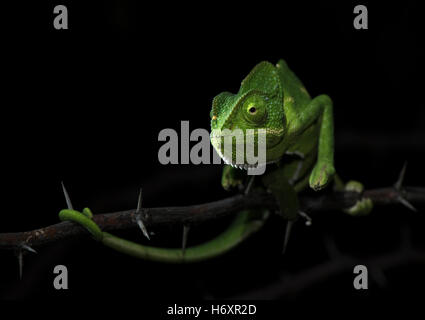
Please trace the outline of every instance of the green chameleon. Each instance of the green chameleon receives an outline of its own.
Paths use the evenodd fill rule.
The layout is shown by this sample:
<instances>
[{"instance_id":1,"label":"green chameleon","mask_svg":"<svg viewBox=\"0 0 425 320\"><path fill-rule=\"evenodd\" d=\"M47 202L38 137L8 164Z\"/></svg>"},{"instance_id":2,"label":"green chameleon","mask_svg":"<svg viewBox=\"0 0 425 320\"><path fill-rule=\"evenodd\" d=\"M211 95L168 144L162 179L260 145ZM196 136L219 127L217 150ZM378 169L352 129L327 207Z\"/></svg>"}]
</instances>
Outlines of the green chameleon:
<instances>
[{"instance_id":1,"label":"green chameleon","mask_svg":"<svg viewBox=\"0 0 425 320\"><path fill-rule=\"evenodd\" d=\"M254 188L262 188L273 194L279 205L281 215L288 221L284 244L285 249L292 224L303 213L299 210L298 193L309 186L314 190L321 190L333 181L334 189L362 192L363 187L359 182L351 181L344 185L335 173L334 162L333 103L328 95L320 95L312 99L299 79L289 68L284 60L280 60L276 65L266 62L259 62L242 82L238 94L223 92L214 98L211 113L211 143L216 150L227 164L223 169L222 184L226 190L237 187L250 186L246 190ZM138 244L102 231L93 221L91 211L87 207L81 212L70 209L62 210L59 214L60 219L73 221L85 227L97 241L116 250L135 257L164 262L176 263L201 261L220 255L230 250L256 231L263 225L269 215L267 210L248 210L238 213L226 230L213 239L202 244L186 248L162 248ZM227 129L232 130L236 128L244 130L261 128L266 130L266 149L267 169L264 174L255 178L246 174L248 163L235 163L233 158L224 158L219 140L224 137L213 134L215 129ZM369 213L373 206L370 199L363 198L352 207L344 210L347 214L360 215Z\"/></svg>"}]
</instances>

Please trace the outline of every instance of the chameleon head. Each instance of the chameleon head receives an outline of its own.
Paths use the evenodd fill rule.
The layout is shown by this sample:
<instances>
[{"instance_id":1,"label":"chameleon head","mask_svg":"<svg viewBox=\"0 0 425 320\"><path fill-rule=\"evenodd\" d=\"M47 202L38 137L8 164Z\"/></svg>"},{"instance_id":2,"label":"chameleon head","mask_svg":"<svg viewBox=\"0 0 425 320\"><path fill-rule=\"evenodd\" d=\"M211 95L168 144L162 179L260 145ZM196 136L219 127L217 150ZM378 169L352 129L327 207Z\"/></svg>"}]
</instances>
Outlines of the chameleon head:
<instances>
[{"instance_id":1,"label":"chameleon head","mask_svg":"<svg viewBox=\"0 0 425 320\"><path fill-rule=\"evenodd\" d=\"M212 145L220 156L227 163L245 169L253 166L260 165L278 160L280 156L273 148L281 142L285 128L285 118L282 105L283 101L280 83L275 66L267 62L262 62L255 67L243 81L237 95L225 91L214 98L211 113L211 132L210 137ZM257 165L250 161L251 152L249 150L253 151L258 160ZM267 153L261 155L261 151Z\"/></svg>"}]
</instances>

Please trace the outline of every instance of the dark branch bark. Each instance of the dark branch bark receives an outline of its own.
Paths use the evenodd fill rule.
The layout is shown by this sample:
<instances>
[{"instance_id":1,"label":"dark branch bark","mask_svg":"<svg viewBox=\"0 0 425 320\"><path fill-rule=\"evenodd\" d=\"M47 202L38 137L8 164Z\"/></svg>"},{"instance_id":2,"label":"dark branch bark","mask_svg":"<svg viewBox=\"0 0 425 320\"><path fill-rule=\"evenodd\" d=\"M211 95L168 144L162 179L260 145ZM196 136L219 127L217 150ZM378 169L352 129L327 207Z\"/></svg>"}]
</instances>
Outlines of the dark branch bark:
<instances>
[{"instance_id":1,"label":"dark branch bark","mask_svg":"<svg viewBox=\"0 0 425 320\"><path fill-rule=\"evenodd\" d=\"M266 207L273 210L277 209L275 201L271 195L263 193L253 193L248 196L238 195L221 200L203 204L181 207L143 208L141 212L147 227L164 224L192 224L204 222L233 214L243 209L251 208ZM83 227L70 222L62 222L57 224L26 232L0 234L0 249L15 249L24 244L32 247L36 247L51 242L87 233ZM351 192L335 192L330 194L312 195L305 195L300 197L301 209L310 213L338 210L349 207L359 199L359 194ZM386 205L398 203L400 195L413 205L420 204L425 204L425 188L411 187L405 187L399 191L392 187L378 189L366 190L362 196L371 198L375 205ZM135 210L128 210L119 212L95 215L94 220L102 230L107 231L131 228L137 226L135 219Z\"/></svg>"}]
</instances>

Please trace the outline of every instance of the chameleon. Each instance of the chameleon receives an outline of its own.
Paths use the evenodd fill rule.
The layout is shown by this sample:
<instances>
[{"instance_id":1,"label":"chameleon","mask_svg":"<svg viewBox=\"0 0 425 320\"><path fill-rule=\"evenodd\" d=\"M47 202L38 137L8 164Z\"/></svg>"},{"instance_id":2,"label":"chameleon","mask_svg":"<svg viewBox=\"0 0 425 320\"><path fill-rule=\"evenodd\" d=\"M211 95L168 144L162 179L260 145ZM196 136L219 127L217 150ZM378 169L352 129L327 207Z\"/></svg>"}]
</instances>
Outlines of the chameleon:
<instances>
[{"instance_id":1,"label":"chameleon","mask_svg":"<svg viewBox=\"0 0 425 320\"><path fill-rule=\"evenodd\" d=\"M333 183L333 189L363 192L363 186L360 182L350 181L345 185L336 173L334 165L334 142L333 103L330 97L324 94L311 98L303 84L283 60L279 60L276 65L266 61L258 63L244 79L237 93L224 92L214 97L210 114L211 122L210 142L214 148L227 165L224 166L221 182L224 189L228 190L245 188L246 193L253 188L263 189L272 194L278 205L278 214L287 221L284 243L285 249L293 223L304 213L299 210L298 193L308 188L318 191ZM85 208L81 212L71 209L60 210L59 217L62 221L72 221L81 225L89 231L94 239L111 248L134 257L161 262L176 263L195 262L210 259L225 253L235 247L262 227L270 215L270 210L245 210L238 213L226 229L214 238L204 243L186 248L164 248L139 244L102 231L92 219L93 215L89 208ZM224 157L221 141L227 133L219 133L226 129L232 130L239 129L245 133L249 129L261 129L266 131L266 163L256 165L267 165L267 170L261 176L251 176L247 175L248 163L236 163L234 154L230 157ZM355 216L368 214L373 209L373 202L368 198L361 198L352 207L344 209L345 213ZM253 134L258 139L258 130Z\"/></svg>"}]
</instances>

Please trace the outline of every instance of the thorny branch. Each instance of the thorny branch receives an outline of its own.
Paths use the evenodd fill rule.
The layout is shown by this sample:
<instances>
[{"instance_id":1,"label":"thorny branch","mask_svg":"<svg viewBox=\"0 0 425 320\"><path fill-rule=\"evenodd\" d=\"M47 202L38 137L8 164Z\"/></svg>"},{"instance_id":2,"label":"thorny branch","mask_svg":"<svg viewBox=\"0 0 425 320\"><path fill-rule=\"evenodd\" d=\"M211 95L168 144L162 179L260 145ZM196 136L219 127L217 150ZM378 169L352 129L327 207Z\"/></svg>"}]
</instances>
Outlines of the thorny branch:
<instances>
[{"instance_id":1,"label":"thorny branch","mask_svg":"<svg viewBox=\"0 0 425 320\"><path fill-rule=\"evenodd\" d=\"M275 200L270 194L254 192L248 196L239 195L216 201L202 204L183 207L142 208L105 214L96 214L93 219L103 231L133 228L137 226L137 215L141 214L144 224L148 227L166 224L188 225L200 223L230 215L244 209L261 207L276 210L277 206ZM354 192L336 192L318 195L305 195L300 197L301 210L310 214L314 214L318 212L338 210L352 206L361 196L370 198L376 206L400 203L414 210L413 205L425 205L425 188L417 187L402 187L400 182L393 187L365 190L362 195ZM6 233L0 234L0 249L23 249L35 247L66 238L89 233L84 228L71 222L63 222L31 231L14 233Z\"/></svg>"}]
</instances>

